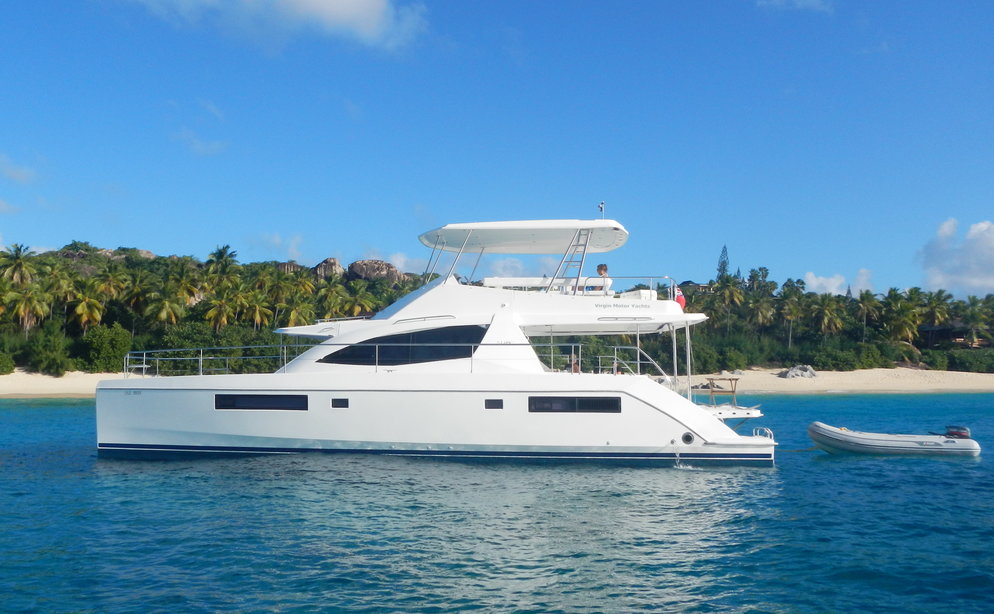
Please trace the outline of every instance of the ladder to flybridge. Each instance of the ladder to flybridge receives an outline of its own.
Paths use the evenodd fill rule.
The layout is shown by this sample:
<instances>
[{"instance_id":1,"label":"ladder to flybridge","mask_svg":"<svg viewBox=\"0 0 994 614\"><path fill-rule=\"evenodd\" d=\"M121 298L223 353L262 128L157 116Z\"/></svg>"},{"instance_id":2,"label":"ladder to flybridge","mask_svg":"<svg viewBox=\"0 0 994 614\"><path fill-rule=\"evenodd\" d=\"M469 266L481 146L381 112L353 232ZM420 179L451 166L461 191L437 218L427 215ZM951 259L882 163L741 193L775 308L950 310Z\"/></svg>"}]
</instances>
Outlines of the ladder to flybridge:
<instances>
[{"instance_id":1,"label":"ladder to flybridge","mask_svg":"<svg viewBox=\"0 0 994 614\"><path fill-rule=\"evenodd\" d=\"M549 292L558 280L564 280L568 285L569 280L573 279L571 294L577 294L580 290L579 280L585 261L586 252L590 236L590 229L578 229L575 233L570 245L565 252L555 274L550 281L546 291Z\"/></svg>"}]
</instances>

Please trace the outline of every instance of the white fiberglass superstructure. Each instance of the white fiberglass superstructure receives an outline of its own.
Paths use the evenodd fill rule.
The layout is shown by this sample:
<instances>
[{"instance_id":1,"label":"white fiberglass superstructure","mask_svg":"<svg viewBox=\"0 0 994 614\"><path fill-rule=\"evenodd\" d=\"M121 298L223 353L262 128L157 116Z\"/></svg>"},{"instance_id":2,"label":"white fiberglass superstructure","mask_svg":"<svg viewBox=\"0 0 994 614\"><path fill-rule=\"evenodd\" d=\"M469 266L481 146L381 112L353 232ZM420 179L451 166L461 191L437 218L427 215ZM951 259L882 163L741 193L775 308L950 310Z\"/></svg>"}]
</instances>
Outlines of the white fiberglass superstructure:
<instances>
[{"instance_id":1,"label":"white fiberglass superstructure","mask_svg":"<svg viewBox=\"0 0 994 614\"><path fill-rule=\"evenodd\" d=\"M693 461L771 463L776 445L768 429L756 429L753 435L739 435L711 412L671 389L678 376L658 380L620 366L618 357L600 364L576 345L557 355L552 340L569 336L671 333L673 348L690 345L689 328L707 319L703 314L685 313L680 304L641 286L618 294L621 280L581 275L587 256L616 249L626 242L629 234L619 222L601 219L451 224L422 234L419 239L436 254L455 253L450 270L370 318L330 321L278 331L318 342L273 373L129 377L101 382L97 390L97 441L100 455L168 455L178 453L285 453L316 451L478 458L572 459L650 462ZM542 277L489 277L476 284L464 283L454 274L460 256L564 253L556 273ZM550 341L548 355L541 353L539 339Z\"/></svg>"}]
</instances>

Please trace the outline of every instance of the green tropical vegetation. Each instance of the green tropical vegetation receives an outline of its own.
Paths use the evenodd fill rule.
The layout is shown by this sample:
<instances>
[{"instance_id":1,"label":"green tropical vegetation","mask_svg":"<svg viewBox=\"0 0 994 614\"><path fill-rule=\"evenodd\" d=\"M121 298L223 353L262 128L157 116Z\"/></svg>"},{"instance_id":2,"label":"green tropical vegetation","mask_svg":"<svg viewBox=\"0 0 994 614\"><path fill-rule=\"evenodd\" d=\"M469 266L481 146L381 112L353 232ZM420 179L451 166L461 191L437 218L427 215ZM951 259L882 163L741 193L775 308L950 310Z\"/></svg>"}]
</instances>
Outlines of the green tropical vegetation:
<instances>
[{"instance_id":1,"label":"green tropical vegetation","mask_svg":"<svg viewBox=\"0 0 994 614\"><path fill-rule=\"evenodd\" d=\"M120 371L127 351L168 348L269 345L281 343L273 328L309 324L319 318L351 317L371 314L422 284L421 277L406 276L394 285L382 280L345 279L334 275L318 280L311 270L274 262L241 264L230 246L219 247L202 263L190 257L148 257L135 249L101 250L78 240L56 251L36 254L19 243L0 251L0 374L9 373L17 366L57 376L68 370Z\"/></svg>"},{"instance_id":2,"label":"green tropical vegetation","mask_svg":"<svg viewBox=\"0 0 994 614\"><path fill-rule=\"evenodd\" d=\"M191 257L151 257L129 247L109 252L77 240L60 250L38 254L17 243L0 251L0 375L19 367L55 375L76 369L96 372L121 370L124 354L130 350L279 344L274 328L307 324L315 320L372 314L424 283L421 277L407 274L398 283L333 276L318 278L311 270L269 262L241 264L229 245L218 247L203 263ZM707 313L710 320L694 329L694 371L700 373L760 366L813 365L816 369L845 370L910 364L935 369L994 372L994 349L990 348L994 323L994 295L956 299L945 290L896 289L878 295L867 290L845 296L807 291L803 280L771 281L765 267L730 274L727 251L723 249L715 278L704 284L682 284L688 310ZM666 335L641 338L640 345L662 365L669 365L671 341ZM632 340L584 339L586 356L595 356Z\"/></svg>"}]
</instances>

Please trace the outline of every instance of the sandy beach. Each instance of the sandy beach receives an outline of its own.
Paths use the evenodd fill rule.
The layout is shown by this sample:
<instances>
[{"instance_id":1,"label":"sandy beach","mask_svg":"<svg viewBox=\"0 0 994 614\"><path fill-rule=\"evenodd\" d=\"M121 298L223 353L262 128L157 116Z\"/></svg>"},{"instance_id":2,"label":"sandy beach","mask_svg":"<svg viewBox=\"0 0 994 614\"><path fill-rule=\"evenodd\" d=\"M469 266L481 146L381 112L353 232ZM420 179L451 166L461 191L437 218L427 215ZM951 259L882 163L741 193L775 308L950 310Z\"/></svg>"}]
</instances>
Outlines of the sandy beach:
<instances>
[{"instance_id":1,"label":"sandy beach","mask_svg":"<svg viewBox=\"0 0 994 614\"><path fill-rule=\"evenodd\" d=\"M63 377L57 377L27 372L23 369L17 368L14 373L0 376L0 398L81 398L94 397L97 383L104 379L113 379L122 377L121 373L103 373L67 372Z\"/></svg>"},{"instance_id":2,"label":"sandy beach","mask_svg":"<svg viewBox=\"0 0 994 614\"><path fill-rule=\"evenodd\" d=\"M711 375L711 377L736 377L738 393L770 394L891 393L994 392L994 374L947 371L936 371L899 367L894 369L880 368L844 372L818 371L816 377L787 379L778 376L785 369L750 369L734 374ZM694 378L694 385L705 382L707 376L698 376ZM727 382L717 382L727 388Z\"/></svg>"},{"instance_id":3,"label":"sandy beach","mask_svg":"<svg viewBox=\"0 0 994 614\"><path fill-rule=\"evenodd\" d=\"M863 370L848 372L818 372L816 377L787 379L777 376L784 369L765 369L755 368L734 374L714 375L710 377L736 377L739 394L812 394L869 393L994 392L994 374L988 374L924 370L905 368ZM96 373L70 372L59 378L27 372L18 368L13 374L0 376L0 398L49 398L70 397L85 398L94 396L97 382L104 379L115 379L123 376L118 373ZM695 385L705 382L706 376L694 376ZM727 388L728 382L718 382Z\"/></svg>"}]
</instances>

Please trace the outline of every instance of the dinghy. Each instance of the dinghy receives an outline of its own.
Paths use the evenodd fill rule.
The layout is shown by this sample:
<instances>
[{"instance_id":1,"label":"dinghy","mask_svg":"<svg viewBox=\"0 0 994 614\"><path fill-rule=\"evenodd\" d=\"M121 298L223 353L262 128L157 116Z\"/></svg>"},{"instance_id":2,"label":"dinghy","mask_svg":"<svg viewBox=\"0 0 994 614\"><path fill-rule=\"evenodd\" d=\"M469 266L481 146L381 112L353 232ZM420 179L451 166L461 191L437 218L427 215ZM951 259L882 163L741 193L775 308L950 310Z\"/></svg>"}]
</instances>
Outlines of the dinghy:
<instances>
[{"instance_id":1,"label":"dinghy","mask_svg":"<svg viewBox=\"0 0 994 614\"><path fill-rule=\"evenodd\" d=\"M932 434L924 435L875 433L855 431L844 428L839 428L815 421L808 426L808 434L817 447L831 454L849 454L853 453L887 455L979 456L981 450L980 445L972 439L968 427L946 426L946 434Z\"/></svg>"}]
</instances>

